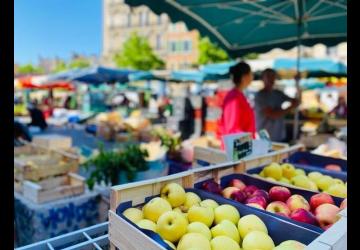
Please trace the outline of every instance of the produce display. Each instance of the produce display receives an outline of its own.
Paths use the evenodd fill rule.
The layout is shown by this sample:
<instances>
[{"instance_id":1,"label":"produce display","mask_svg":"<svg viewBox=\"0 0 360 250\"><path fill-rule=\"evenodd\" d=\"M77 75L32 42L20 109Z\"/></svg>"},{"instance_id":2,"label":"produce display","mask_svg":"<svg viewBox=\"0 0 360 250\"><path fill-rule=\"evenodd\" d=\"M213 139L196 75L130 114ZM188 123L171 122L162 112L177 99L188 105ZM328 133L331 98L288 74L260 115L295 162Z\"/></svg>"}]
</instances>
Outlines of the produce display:
<instances>
[{"instance_id":1,"label":"produce display","mask_svg":"<svg viewBox=\"0 0 360 250\"><path fill-rule=\"evenodd\" d=\"M229 186L223 189L222 189L220 185L211 180L202 183L202 189L212 193L219 194L225 197L250 206L292 219L296 221L318 226L325 230L334 224L339 218L337 214L347 206L347 199L345 198L339 207L335 205L334 199L328 193L318 193L311 196L310 200L306 200L302 195L296 194L292 194L290 190L286 187L280 186L274 186L268 190L262 189L254 185L246 185L242 180L234 178L229 182Z\"/></svg>"},{"instance_id":2,"label":"produce display","mask_svg":"<svg viewBox=\"0 0 360 250\"><path fill-rule=\"evenodd\" d=\"M338 178L334 178L328 175L321 173L317 171L313 171L306 174L304 170L300 168L296 168L291 164L287 163L281 164L276 163L272 163L267 166L258 174L253 174L253 176L274 182L278 182L313 191L317 192L319 191L324 192L337 197L343 198L347 198L347 182L344 183L344 181ZM329 170L338 170L339 166L335 165L329 165L325 167Z\"/></svg>"},{"instance_id":3,"label":"produce display","mask_svg":"<svg viewBox=\"0 0 360 250\"><path fill-rule=\"evenodd\" d=\"M297 249L305 249L306 245L294 240L287 240L276 246L273 240L269 235L268 229L266 225L259 217L254 214L249 214L242 217L238 210L234 206L227 204L218 204L215 200L207 199L203 200L196 194L192 192L186 192L183 187L176 183L167 183L161 190L160 197L155 197L145 204L142 208L128 208L122 213L126 218L141 228L149 230L158 233L161 237L172 249L181 250L241 250L274 250Z\"/></svg>"}]
</instances>

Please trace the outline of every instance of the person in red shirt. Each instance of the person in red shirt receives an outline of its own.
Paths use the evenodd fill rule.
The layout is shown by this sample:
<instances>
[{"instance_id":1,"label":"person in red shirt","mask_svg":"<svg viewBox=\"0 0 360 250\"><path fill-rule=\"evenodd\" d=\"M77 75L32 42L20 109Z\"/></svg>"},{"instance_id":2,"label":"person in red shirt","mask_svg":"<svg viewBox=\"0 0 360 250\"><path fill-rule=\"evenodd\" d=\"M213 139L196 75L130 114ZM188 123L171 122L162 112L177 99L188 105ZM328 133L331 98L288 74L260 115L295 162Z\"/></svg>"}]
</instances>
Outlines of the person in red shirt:
<instances>
[{"instance_id":1,"label":"person in red shirt","mask_svg":"<svg viewBox=\"0 0 360 250\"><path fill-rule=\"evenodd\" d=\"M239 63L231 67L229 72L235 85L235 87L227 93L223 102L222 107L222 114L219 121L218 126L217 136L222 142L222 149L224 149L224 144L222 136L241 132L250 132L255 139L255 132L256 134L255 117L254 112L246 98L243 92L251 83L253 79L253 75L250 67L247 63L243 62L239 62Z\"/></svg>"}]
</instances>

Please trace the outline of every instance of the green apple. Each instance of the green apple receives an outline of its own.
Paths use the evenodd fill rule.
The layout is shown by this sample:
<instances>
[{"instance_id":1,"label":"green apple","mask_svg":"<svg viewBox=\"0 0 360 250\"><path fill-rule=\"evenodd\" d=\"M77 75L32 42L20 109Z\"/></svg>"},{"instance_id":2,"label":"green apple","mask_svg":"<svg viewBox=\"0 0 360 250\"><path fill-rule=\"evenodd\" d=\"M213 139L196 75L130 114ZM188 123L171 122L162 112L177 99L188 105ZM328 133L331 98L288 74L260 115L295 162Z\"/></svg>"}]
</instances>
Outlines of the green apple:
<instances>
[{"instance_id":1,"label":"green apple","mask_svg":"<svg viewBox=\"0 0 360 250\"><path fill-rule=\"evenodd\" d=\"M265 175L264 168L259 174L260 177L265 177Z\"/></svg>"},{"instance_id":2,"label":"green apple","mask_svg":"<svg viewBox=\"0 0 360 250\"><path fill-rule=\"evenodd\" d=\"M306 175L305 171L303 169L299 169L299 168L295 170L296 175Z\"/></svg>"},{"instance_id":3,"label":"green apple","mask_svg":"<svg viewBox=\"0 0 360 250\"><path fill-rule=\"evenodd\" d=\"M127 208L123 213L124 216L128 219L134 223L136 223L141 220L143 219L143 213L140 209L134 208Z\"/></svg>"},{"instance_id":4,"label":"green apple","mask_svg":"<svg viewBox=\"0 0 360 250\"><path fill-rule=\"evenodd\" d=\"M219 224L222 220L228 220L234 223L235 224L237 224L240 218L240 215L238 211L234 206L226 204L222 205L221 205L214 210L215 214L215 224Z\"/></svg>"},{"instance_id":5,"label":"green apple","mask_svg":"<svg viewBox=\"0 0 360 250\"><path fill-rule=\"evenodd\" d=\"M181 206L185 201L185 191L183 187L176 183L168 183L170 184L166 184L161 190L161 198L165 199L170 203L173 208Z\"/></svg>"},{"instance_id":6,"label":"green apple","mask_svg":"<svg viewBox=\"0 0 360 250\"><path fill-rule=\"evenodd\" d=\"M313 186L312 182L307 176L303 175L296 175L298 176L294 176L291 180L291 184L295 186L300 187L305 189L309 189L313 188Z\"/></svg>"},{"instance_id":7,"label":"green apple","mask_svg":"<svg viewBox=\"0 0 360 250\"><path fill-rule=\"evenodd\" d=\"M242 239L244 239L247 234L253 231L260 231L265 233L268 234L268 231L266 226L262 220L257 216L252 214L248 215L247 215L241 218L240 219L238 223L238 230Z\"/></svg>"},{"instance_id":8,"label":"green apple","mask_svg":"<svg viewBox=\"0 0 360 250\"><path fill-rule=\"evenodd\" d=\"M210 230L204 223L198 222L193 222L189 224L187 228L187 233L199 233L203 235L209 240L213 239L212 238L212 235Z\"/></svg>"},{"instance_id":9,"label":"green apple","mask_svg":"<svg viewBox=\"0 0 360 250\"><path fill-rule=\"evenodd\" d=\"M141 228L153 231L154 232L156 232L157 225L152 221L151 220L143 219L136 223L136 225L140 227Z\"/></svg>"},{"instance_id":10,"label":"green apple","mask_svg":"<svg viewBox=\"0 0 360 250\"><path fill-rule=\"evenodd\" d=\"M274 242L273 241L269 235L263 232L259 231L253 231L249 233L248 233L243 240L242 246L244 250L256 250L254 249L261 250L273 250L273 248L275 248Z\"/></svg>"},{"instance_id":11,"label":"green apple","mask_svg":"<svg viewBox=\"0 0 360 250\"><path fill-rule=\"evenodd\" d=\"M310 172L308 175L308 178L314 182L317 183L315 182L323 176L323 174L321 173L316 171L312 171L314 172Z\"/></svg>"},{"instance_id":12,"label":"green apple","mask_svg":"<svg viewBox=\"0 0 360 250\"><path fill-rule=\"evenodd\" d=\"M177 250L191 250L189 249L198 250L211 250L211 247L210 242L206 237L199 233L187 233L181 238L177 246Z\"/></svg>"},{"instance_id":13,"label":"green apple","mask_svg":"<svg viewBox=\"0 0 360 250\"><path fill-rule=\"evenodd\" d=\"M220 236L226 236L232 239L238 244L240 243L240 236L237 228L231 221L227 220L224 220L215 226L211 228L211 233L213 238Z\"/></svg>"},{"instance_id":14,"label":"green apple","mask_svg":"<svg viewBox=\"0 0 360 250\"><path fill-rule=\"evenodd\" d=\"M241 250L241 249L238 243L232 239L226 236L218 236L214 238L213 238L210 243L211 245L211 249L214 250L225 250L223 249L230 250Z\"/></svg>"},{"instance_id":15,"label":"green apple","mask_svg":"<svg viewBox=\"0 0 360 250\"><path fill-rule=\"evenodd\" d=\"M322 177L318 179L316 183L319 189L323 191L327 190L333 183L334 185L334 179L332 177L328 176L322 176Z\"/></svg>"},{"instance_id":16,"label":"green apple","mask_svg":"<svg viewBox=\"0 0 360 250\"><path fill-rule=\"evenodd\" d=\"M169 212L166 212L160 216L157 222L157 231L162 238L171 242L176 242L185 234L187 230L188 222L183 216L176 212L172 211L167 211Z\"/></svg>"},{"instance_id":17,"label":"green apple","mask_svg":"<svg viewBox=\"0 0 360 250\"><path fill-rule=\"evenodd\" d=\"M214 209L220 205L215 201L211 199L206 199L200 202L200 206L205 207L210 207Z\"/></svg>"},{"instance_id":18,"label":"green apple","mask_svg":"<svg viewBox=\"0 0 360 250\"><path fill-rule=\"evenodd\" d=\"M314 181L310 181L311 186L310 184L310 190L313 191L318 192L319 191L317 186L315 182Z\"/></svg>"},{"instance_id":19,"label":"green apple","mask_svg":"<svg viewBox=\"0 0 360 250\"><path fill-rule=\"evenodd\" d=\"M176 250L176 246L171 242L166 240L164 240L166 244L167 243L173 250Z\"/></svg>"},{"instance_id":20,"label":"green apple","mask_svg":"<svg viewBox=\"0 0 360 250\"><path fill-rule=\"evenodd\" d=\"M172 208L170 204L167 200L164 199L159 197L155 197L146 204L145 205L143 208L143 210L144 218L147 219L151 220L156 223L159 217L164 213L170 211L172 211Z\"/></svg>"},{"instance_id":21,"label":"green apple","mask_svg":"<svg viewBox=\"0 0 360 250\"><path fill-rule=\"evenodd\" d=\"M282 174L284 178L290 179L296 175L296 171L294 166L293 165L288 163L285 163L281 165L282 170Z\"/></svg>"},{"instance_id":22,"label":"green apple","mask_svg":"<svg viewBox=\"0 0 360 250\"><path fill-rule=\"evenodd\" d=\"M337 183L333 184L325 191L325 192L329 194L337 197L346 198L347 196L347 188L346 186L341 184L335 184Z\"/></svg>"},{"instance_id":23,"label":"green apple","mask_svg":"<svg viewBox=\"0 0 360 250\"><path fill-rule=\"evenodd\" d=\"M265 179L273 182L277 182L277 180L271 177L266 177Z\"/></svg>"},{"instance_id":24,"label":"green apple","mask_svg":"<svg viewBox=\"0 0 360 250\"><path fill-rule=\"evenodd\" d=\"M201 201L200 197L196 194L192 192L187 192L185 195L185 201L181 208L183 212L187 212L193 205L199 205L199 204Z\"/></svg>"},{"instance_id":25,"label":"green apple","mask_svg":"<svg viewBox=\"0 0 360 250\"><path fill-rule=\"evenodd\" d=\"M283 177L282 170L281 166L277 163L271 163L271 164L265 167L264 170L265 177L271 177L275 179L275 180L279 180Z\"/></svg>"},{"instance_id":26,"label":"green apple","mask_svg":"<svg viewBox=\"0 0 360 250\"><path fill-rule=\"evenodd\" d=\"M193 222L200 222L204 223L207 227L209 227L213 224L214 218L214 209L209 207L203 207L195 205L188 210L188 213L187 217L190 223Z\"/></svg>"},{"instance_id":27,"label":"green apple","mask_svg":"<svg viewBox=\"0 0 360 250\"><path fill-rule=\"evenodd\" d=\"M280 179L280 182L287 184L291 184L290 180L286 178L285 179L284 177Z\"/></svg>"},{"instance_id":28,"label":"green apple","mask_svg":"<svg viewBox=\"0 0 360 250\"><path fill-rule=\"evenodd\" d=\"M273 249L276 250L304 250L306 246L306 245L303 244L297 241L293 240L289 240L282 242L280 245Z\"/></svg>"}]
</instances>

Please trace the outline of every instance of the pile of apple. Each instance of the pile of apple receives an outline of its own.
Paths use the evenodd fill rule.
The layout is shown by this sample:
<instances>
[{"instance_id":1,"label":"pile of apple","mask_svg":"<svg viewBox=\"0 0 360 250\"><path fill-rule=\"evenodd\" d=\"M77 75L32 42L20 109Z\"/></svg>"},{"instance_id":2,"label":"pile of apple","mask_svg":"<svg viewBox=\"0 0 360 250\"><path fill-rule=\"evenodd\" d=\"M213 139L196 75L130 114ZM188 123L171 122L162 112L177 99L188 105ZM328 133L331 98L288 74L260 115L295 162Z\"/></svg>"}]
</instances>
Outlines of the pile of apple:
<instances>
[{"instance_id":1,"label":"pile of apple","mask_svg":"<svg viewBox=\"0 0 360 250\"><path fill-rule=\"evenodd\" d=\"M263 221L255 215L240 216L239 211L233 206L227 204L219 205L216 201L209 199L201 200L199 196L192 192L187 192L179 185L175 183L170 183L161 188L161 197L155 197L143 206L142 209L136 208L128 208L123 213L124 216L141 228L153 231L159 234L162 238L172 249L181 250L271 250L279 250L302 249L306 248L302 243L292 240L288 240L275 247L275 245L268 233L268 229Z\"/></svg>"},{"instance_id":2,"label":"pile of apple","mask_svg":"<svg viewBox=\"0 0 360 250\"><path fill-rule=\"evenodd\" d=\"M303 169L297 168L297 169L291 164L287 163L281 164L275 163L271 163L271 164L263 168L259 175L254 173L253 176L264 178L271 181L275 182L279 182L290 185L318 192L321 191L337 197L346 198L347 196L347 183L345 183L340 179L329 176L316 171L310 172L307 176Z\"/></svg>"},{"instance_id":3,"label":"pile of apple","mask_svg":"<svg viewBox=\"0 0 360 250\"><path fill-rule=\"evenodd\" d=\"M348 205L346 197L342 202L340 208L336 206L332 197L326 193L321 193L315 194L311 197L309 203L302 195L292 194L288 188L281 186L274 186L268 191L259 188L253 185L247 185L242 181L238 179L233 179L229 182L229 186L222 190L221 189L220 185L213 181L207 181L202 184L202 188L207 191L217 194L221 194L226 198L231 199L250 206L293 219L293 220L309 224L319 226L325 230L335 223L339 218L337 214Z\"/></svg>"}]
</instances>

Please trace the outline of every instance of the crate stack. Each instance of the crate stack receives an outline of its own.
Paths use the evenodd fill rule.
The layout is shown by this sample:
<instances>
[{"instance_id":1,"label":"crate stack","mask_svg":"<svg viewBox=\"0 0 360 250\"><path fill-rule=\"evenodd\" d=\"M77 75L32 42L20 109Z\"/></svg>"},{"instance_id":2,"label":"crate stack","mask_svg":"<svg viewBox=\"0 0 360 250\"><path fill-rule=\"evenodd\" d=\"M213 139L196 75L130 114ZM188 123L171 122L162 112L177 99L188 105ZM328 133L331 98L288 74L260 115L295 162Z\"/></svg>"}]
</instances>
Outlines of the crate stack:
<instances>
[{"instance_id":1,"label":"crate stack","mask_svg":"<svg viewBox=\"0 0 360 250\"><path fill-rule=\"evenodd\" d=\"M75 154L52 148L40 146L36 144L27 144L25 146L14 148L14 188L16 192L20 193L26 198L36 203L42 203L84 193L85 187L84 178L76 174L79 164L79 157Z\"/></svg>"}]
</instances>

